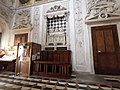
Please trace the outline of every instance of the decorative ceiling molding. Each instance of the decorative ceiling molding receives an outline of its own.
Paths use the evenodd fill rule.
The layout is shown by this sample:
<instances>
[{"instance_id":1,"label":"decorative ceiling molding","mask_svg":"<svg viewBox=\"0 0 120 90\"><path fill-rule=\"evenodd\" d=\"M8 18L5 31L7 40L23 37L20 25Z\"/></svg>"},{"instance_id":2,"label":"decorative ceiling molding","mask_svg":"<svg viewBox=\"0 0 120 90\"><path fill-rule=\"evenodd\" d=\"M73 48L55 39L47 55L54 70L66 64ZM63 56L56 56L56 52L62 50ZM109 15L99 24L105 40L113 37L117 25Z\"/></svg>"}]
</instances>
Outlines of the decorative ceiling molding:
<instances>
[{"instance_id":1,"label":"decorative ceiling molding","mask_svg":"<svg viewBox=\"0 0 120 90\"><path fill-rule=\"evenodd\" d=\"M7 24L5 20L3 18L2 19L0 15L0 32L1 32L5 31L6 25Z\"/></svg>"},{"instance_id":2,"label":"decorative ceiling molding","mask_svg":"<svg viewBox=\"0 0 120 90\"><path fill-rule=\"evenodd\" d=\"M90 7L88 8L88 12L86 18L86 22L94 22L94 19L96 22L96 20L100 21L98 20L102 21L103 19L103 21L109 19L120 18L120 13L119 8L115 1L113 0L98 0L90 2Z\"/></svg>"},{"instance_id":3,"label":"decorative ceiling molding","mask_svg":"<svg viewBox=\"0 0 120 90\"><path fill-rule=\"evenodd\" d=\"M13 5L15 2L15 0L0 0L0 16L3 20L4 18L4 20L8 25L10 29L12 25L11 26L12 23L11 22L14 16L15 12L15 10L13 8L14 5Z\"/></svg>"},{"instance_id":4,"label":"decorative ceiling molding","mask_svg":"<svg viewBox=\"0 0 120 90\"><path fill-rule=\"evenodd\" d=\"M11 9L15 9L14 4L15 6L15 0L0 0L0 5L2 5L6 7L7 8L13 10Z\"/></svg>"},{"instance_id":5,"label":"decorative ceiling molding","mask_svg":"<svg viewBox=\"0 0 120 90\"><path fill-rule=\"evenodd\" d=\"M7 8L2 4L0 4L0 14L4 20L8 22L9 16L11 16L11 12L12 14L13 12L11 9Z\"/></svg>"}]
</instances>

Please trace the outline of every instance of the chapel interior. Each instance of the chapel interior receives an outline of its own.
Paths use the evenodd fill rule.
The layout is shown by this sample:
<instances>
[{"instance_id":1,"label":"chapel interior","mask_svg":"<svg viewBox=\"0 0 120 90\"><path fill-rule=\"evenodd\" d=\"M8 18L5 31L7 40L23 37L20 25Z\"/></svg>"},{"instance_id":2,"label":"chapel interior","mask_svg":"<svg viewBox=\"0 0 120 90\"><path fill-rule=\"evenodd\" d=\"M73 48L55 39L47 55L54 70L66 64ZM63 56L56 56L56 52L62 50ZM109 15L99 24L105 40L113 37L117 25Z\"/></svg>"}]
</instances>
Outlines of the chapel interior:
<instances>
[{"instance_id":1,"label":"chapel interior","mask_svg":"<svg viewBox=\"0 0 120 90\"><path fill-rule=\"evenodd\" d=\"M0 90L120 90L120 0L0 0Z\"/></svg>"}]
</instances>

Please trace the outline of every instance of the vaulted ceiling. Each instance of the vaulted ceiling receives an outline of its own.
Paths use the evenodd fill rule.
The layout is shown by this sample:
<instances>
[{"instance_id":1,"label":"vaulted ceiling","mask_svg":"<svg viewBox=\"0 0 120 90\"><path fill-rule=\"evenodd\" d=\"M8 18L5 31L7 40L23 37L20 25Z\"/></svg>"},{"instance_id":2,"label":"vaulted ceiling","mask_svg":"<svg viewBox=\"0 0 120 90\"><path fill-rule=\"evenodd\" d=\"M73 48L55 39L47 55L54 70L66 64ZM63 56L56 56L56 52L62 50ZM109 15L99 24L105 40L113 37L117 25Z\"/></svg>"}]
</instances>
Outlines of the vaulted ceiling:
<instances>
[{"instance_id":1,"label":"vaulted ceiling","mask_svg":"<svg viewBox=\"0 0 120 90\"><path fill-rule=\"evenodd\" d=\"M0 22L6 21L4 22L7 22L9 25L9 23L13 16L15 9L14 11L15 6L14 8L15 4L15 0L0 0L0 18ZM3 20L3 21L2 21L1 20Z\"/></svg>"}]
</instances>

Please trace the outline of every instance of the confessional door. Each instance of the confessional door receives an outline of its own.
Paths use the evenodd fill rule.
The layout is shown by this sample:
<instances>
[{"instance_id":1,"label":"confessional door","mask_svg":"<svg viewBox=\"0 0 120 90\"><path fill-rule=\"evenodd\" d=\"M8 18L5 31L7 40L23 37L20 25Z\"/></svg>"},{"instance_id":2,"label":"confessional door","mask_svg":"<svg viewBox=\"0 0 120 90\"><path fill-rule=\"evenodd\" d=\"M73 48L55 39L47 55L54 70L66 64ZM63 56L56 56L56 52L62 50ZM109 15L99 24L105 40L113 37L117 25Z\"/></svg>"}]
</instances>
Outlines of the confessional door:
<instances>
[{"instance_id":1,"label":"confessional door","mask_svg":"<svg viewBox=\"0 0 120 90\"><path fill-rule=\"evenodd\" d=\"M116 25L110 25L106 26L101 26L93 27L91 28L92 38L93 51L94 65L95 73L98 74L112 75L116 75L120 74L120 68L119 70L120 66L119 51L119 42L117 33L117 29Z\"/></svg>"}]
</instances>

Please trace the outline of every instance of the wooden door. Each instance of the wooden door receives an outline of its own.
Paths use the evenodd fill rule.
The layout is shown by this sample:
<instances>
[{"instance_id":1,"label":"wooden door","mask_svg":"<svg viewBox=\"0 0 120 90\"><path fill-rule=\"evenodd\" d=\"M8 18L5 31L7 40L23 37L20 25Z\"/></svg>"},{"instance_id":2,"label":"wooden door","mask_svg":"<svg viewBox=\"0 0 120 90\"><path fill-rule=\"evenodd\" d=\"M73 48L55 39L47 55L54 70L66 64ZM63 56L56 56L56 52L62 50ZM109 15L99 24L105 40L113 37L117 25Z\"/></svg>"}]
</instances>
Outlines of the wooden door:
<instances>
[{"instance_id":1,"label":"wooden door","mask_svg":"<svg viewBox=\"0 0 120 90\"><path fill-rule=\"evenodd\" d=\"M14 42L14 46L15 44L17 47L18 43L21 43L28 42L28 33L23 33L25 34L15 34Z\"/></svg>"},{"instance_id":2,"label":"wooden door","mask_svg":"<svg viewBox=\"0 0 120 90\"><path fill-rule=\"evenodd\" d=\"M116 25L111 25L107 26L102 26L92 27L92 39L93 51L94 65L95 73L98 74L102 74L115 75L120 74L120 70L119 67L120 69L119 65L120 66L119 62L120 64L120 59L118 58L119 56L118 57L119 53L119 43L118 38Z\"/></svg>"}]
</instances>

